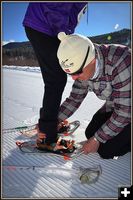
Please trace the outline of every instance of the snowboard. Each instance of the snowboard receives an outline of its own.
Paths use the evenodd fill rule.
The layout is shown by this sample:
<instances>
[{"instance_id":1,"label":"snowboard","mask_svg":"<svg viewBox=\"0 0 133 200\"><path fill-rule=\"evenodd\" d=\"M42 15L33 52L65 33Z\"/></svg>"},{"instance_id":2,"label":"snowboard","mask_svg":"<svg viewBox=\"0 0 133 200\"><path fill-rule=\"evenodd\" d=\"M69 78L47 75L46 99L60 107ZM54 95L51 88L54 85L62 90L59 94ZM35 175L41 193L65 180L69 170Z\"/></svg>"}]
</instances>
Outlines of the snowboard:
<instances>
[{"instance_id":1,"label":"snowboard","mask_svg":"<svg viewBox=\"0 0 133 200\"><path fill-rule=\"evenodd\" d=\"M18 132L24 135L25 136L32 137L36 135L37 133L36 128L37 124L35 124L33 125L21 126L12 128L4 129L2 130L4 134L5 133ZM76 129L80 126L80 121L76 120L71 122L70 121L68 129L66 131L58 133L58 135L63 136L68 136L74 133ZM34 134L33 132L34 129Z\"/></svg>"},{"instance_id":2,"label":"snowboard","mask_svg":"<svg viewBox=\"0 0 133 200\"><path fill-rule=\"evenodd\" d=\"M74 159L78 157L82 154L84 153L81 150L82 145L79 143L80 144L75 144L74 147L70 153L64 153L63 151L63 153L56 151L56 152L49 150L44 150L37 148L36 143L36 141L30 140L31 141L27 141L23 142L17 141L16 144L21 152L21 153L28 154L42 154L46 156L46 155L49 156L56 156L63 157L65 161L66 160L70 160Z\"/></svg>"}]
</instances>

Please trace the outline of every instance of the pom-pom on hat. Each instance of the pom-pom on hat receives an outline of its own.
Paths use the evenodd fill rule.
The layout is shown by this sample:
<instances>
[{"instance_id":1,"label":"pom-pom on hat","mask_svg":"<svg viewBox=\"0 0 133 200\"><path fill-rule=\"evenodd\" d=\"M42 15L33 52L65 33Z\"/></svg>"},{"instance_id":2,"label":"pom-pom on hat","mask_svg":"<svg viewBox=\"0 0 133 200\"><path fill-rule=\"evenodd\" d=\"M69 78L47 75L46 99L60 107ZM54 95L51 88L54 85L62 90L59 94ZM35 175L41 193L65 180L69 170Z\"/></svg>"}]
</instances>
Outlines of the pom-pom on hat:
<instances>
[{"instance_id":1,"label":"pom-pom on hat","mask_svg":"<svg viewBox=\"0 0 133 200\"><path fill-rule=\"evenodd\" d=\"M95 48L93 44L90 39L81 35L75 34L71 35L67 35L63 32L58 33L58 37L61 42L58 49L57 54L57 56L59 60L60 65L65 72L72 75L77 73L82 69L88 65L95 57Z\"/></svg>"}]
</instances>

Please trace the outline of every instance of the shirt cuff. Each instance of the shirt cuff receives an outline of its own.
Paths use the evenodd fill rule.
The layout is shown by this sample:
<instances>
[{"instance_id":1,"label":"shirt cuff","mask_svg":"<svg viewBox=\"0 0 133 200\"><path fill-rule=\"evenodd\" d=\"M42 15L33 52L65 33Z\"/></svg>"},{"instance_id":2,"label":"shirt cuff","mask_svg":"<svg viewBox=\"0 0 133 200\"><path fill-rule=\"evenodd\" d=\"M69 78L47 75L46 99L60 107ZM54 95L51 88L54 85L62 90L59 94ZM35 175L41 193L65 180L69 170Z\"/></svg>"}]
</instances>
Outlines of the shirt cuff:
<instances>
[{"instance_id":1,"label":"shirt cuff","mask_svg":"<svg viewBox=\"0 0 133 200\"><path fill-rule=\"evenodd\" d=\"M103 138L99 137L99 136L96 132L94 136L96 139L97 140L102 143L106 143L108 141L101 139Z\"/></svg>"}]
</instances>

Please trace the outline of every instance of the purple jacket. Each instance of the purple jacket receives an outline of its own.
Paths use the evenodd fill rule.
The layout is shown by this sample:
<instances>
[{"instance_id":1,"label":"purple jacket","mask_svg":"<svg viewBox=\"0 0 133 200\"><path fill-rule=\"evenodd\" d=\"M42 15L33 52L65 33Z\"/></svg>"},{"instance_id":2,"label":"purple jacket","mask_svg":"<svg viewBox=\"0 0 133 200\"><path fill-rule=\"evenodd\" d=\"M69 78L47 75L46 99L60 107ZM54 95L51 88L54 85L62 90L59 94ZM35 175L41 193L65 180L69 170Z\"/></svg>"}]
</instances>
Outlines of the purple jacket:
<instances>
[{"instance_id":1,"label":"purple jacket","mask_svg":"<svg viewBox=\"0 0 133 200\"><path fill-rule=\"evenodd\" d=\"M75 28L78 22L78 19L81 13L84 13L87 6L87 2L82 2L84 3L78 2L55 2L57 3L52 2L50 3L29 3L23 22L23 25L26 26L30 27L40 32L43 32L47 34L52 36L56 36L58 33L62 31L66 33L66 34L70 34L74 33Z\"/></svg>"}]
</instances>

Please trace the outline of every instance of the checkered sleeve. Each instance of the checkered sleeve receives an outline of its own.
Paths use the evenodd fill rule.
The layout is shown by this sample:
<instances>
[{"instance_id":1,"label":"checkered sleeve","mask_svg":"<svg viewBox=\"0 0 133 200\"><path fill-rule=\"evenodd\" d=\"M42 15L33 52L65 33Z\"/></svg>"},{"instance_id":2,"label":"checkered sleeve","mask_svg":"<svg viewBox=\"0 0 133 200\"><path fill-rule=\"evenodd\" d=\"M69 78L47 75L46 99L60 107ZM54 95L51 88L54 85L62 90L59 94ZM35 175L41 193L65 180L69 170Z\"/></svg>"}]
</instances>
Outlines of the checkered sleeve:
<instances>
[{"instance_id":1,"label":"checkered sleeve","mask_svg":"<svg viewBox=\"0 0 133 200\"><path fill-rule=\"evenodd\" d=\"M88 85L83 81L76 80L73 85L72 88L72 90L69 97L67 98L66 99L62 104L59 111L58 120L60 122L70 117L79 107L86 96L88 92Z\"/></svg>"},{"instance_id":2,"label":"checkered sleeve","mask_svg":"<svg viewBox=\"0 0 133 200\"><path fill-rule=\"evenodd\" d=\"M112 114L111 116L106 122L95 134L95 136L100 142L105 143L106 141L111 139L117 135L122 131L124 127L130 123L131 123L131 72L130 67L131 59L130 54L129 54L125 56L123 55L123 60L114 70L112 75L113 77L112 85L113 89L112 96L114 105L114 109Z\"/></svg>"}]
</instances>

